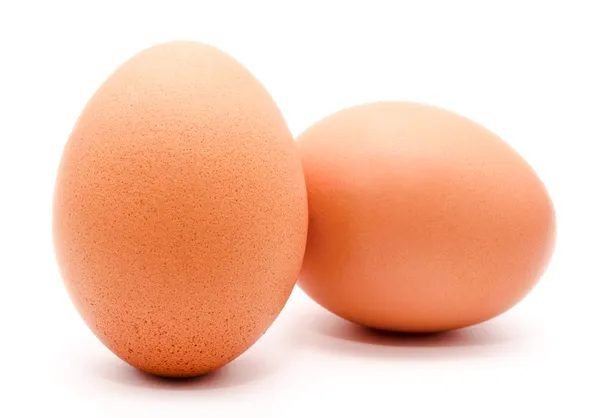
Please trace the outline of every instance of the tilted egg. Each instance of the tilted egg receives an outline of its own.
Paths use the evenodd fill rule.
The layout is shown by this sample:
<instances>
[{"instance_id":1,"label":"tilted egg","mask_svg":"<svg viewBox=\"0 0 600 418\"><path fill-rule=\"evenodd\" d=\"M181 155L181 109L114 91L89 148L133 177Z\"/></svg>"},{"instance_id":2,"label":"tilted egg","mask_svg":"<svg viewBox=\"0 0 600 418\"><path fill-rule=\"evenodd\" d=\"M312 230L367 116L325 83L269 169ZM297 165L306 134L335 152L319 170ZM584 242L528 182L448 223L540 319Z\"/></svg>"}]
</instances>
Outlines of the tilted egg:
<instances>
[{"instance_id":1,"label":"tilted egg","mask_svg":"<svg viewBox=\"0 0 600 418\"><path fill-rule=\"evenodd\" d=\"M459 115L434 107L411 103L386 102L361 105L338 112L316 123L298 138L307 183L310 219L307 247L299 284L314 300L332 312L351 321L379 329L416 332L449 330L485 321L511 308L532 289L545 270L554 248L555 220L553 206L545 187L531 167L509 145L487 129Z\"/></svg>"}]
</instances>

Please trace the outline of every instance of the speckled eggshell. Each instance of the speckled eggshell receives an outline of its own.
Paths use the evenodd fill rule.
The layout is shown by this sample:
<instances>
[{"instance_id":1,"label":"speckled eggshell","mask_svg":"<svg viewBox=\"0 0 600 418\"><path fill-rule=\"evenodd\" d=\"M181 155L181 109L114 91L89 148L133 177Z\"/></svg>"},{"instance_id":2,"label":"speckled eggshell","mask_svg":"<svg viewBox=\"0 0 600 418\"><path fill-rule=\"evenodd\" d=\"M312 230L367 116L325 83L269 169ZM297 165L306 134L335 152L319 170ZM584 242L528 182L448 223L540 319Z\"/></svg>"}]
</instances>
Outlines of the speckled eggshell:
<instances>
[{"instance_id":1,"label":"speckled eggshell","mask_svg":"<svg viewBox=\"0 0 600 418\"><path fill-rule=\"evenodd\" d=\"M169 42L144 50L117 69L91 98L78 120L65 147L55 187L53 222L55 251L64 282L74 304L91 330L111 351L130 364L152 374L183 377L199 375L223 366L247 350L270 326L284 306L297 279L304 253L308 219L305 183L297 147L278 108L263 86L233 58L210 46L191 42Z\"/></svg>"},{"instance_id":2,"label":"speckled eggshell","mask_svg":"<svg viewBox=\"0 0 600 418\"><path fill-rule=\"evenodd\" d=\"M463 327L489 319L511 308L532 289L545 270L553 252L555 237L555 218L553 206L545 187L531 167L505 142L484 127L449 111L421 104L385 102L362 105L338 112L313 125L298 138L307 183L310 219L307 247L299 285L317 302L332 312L353 322L384 330L415 332L440 331Z\"/></svg>"}]
</instances>

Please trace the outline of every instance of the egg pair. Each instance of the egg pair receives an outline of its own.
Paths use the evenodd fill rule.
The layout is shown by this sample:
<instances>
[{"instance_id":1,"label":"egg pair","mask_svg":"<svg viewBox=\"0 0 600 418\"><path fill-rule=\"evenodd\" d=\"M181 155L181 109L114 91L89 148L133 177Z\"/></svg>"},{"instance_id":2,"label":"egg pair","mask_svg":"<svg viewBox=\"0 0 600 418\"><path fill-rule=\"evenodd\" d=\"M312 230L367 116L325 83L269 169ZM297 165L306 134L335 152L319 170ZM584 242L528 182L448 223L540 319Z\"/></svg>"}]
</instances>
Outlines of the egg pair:
<instances>
[{"instance_id":1,"label":"egg pair","mask_svg":"<svg viewBox=\"0 0 600 418\"><path fill-rule=\"evenodd\" d=\"M55 187L53 217L54 246L60 271L71 299L89 328L112 352L131 365L152 374L179 377L200 375L227 364L248 349L271 325L287 301L299 276L299 286L323 307L352 322L384 330L419 332L450 330L487 320L509 309L527 294L544 272L553 251L555 228L554 209L545 187L528 164L500 138L474 122L439 108L409 103L372 103L340 111L315 124L294 141L278 108L263 86L233 58L210 46L192 42L170 42L144 50L117 69L90 99L75 125L63 153Z\"/></svg>"}]
</instances>

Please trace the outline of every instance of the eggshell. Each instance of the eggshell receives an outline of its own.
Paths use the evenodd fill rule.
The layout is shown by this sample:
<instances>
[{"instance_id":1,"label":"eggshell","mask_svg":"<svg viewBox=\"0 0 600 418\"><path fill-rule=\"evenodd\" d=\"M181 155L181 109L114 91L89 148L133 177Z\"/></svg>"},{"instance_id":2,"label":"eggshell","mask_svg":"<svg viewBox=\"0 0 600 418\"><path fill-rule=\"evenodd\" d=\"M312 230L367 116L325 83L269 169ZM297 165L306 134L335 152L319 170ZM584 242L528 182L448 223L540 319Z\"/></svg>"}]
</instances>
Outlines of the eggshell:
<instances>
[{"instance_id":1,"label":"eggshell","mask_svg":"<svg viewBox=\"0 0 600 418\"><path fill-rule=\"evenodd\" d=\"M554 248L555 220L553 206L544 186L533 170L512 148L491 132L470 120L445 110L420 104L387 102L362 105L335 113L312 126L298 138L307 183L310 216L307 249L299 283L306 293L328 310L353 322L384 330L417 332L449 330L485 321L511 308L531 290L545 270Z\"/></svg>"},{"instance_id":2,"label":"eggshell","mask_svg":"<svg viewBox=\"0 0 600 418\"><path fill-rule=\"evenodd\" d=\"M91 98L77 122L65 147L56 183L53 216L54 243L58 262L67 289L78 311L94 334L123 361L150 373L167 376L195 376L227 364L250 347L270 326L288 299L300 269L305 246L308 216L305 184L297 148L283 118L271 97L257 80L235 60L213 47L191 42L169 42L142 51L116 70Z\"/></svg>"}]
</instances>

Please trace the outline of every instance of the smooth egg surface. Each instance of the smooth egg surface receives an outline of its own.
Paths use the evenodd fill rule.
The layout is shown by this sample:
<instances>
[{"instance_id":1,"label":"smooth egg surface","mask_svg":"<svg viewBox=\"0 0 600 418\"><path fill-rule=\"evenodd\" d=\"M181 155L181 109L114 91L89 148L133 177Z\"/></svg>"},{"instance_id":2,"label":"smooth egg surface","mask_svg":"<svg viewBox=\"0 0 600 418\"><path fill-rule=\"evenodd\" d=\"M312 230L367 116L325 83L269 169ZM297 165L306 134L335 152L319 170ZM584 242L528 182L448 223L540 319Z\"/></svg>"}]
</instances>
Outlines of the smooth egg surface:
<instances>
[{"instance_id":1,"label":"smooth egg surface","mask_svg":"<svg viewBox=\"0 0 600 418\"><path fill-rule=\"evenodd\" d=\"M307 247L299 284L304 291L326 309L353 322L384 330L418 332L450 330L485 321L511 308L531 290L545 271L554 248L555 220L553 205L545 187L534 171L520 155L496 135L473 121L443 109L414 103L382 102L362 105L340 111L316 123L298 138L307 183L310 219Z\"/></svg>"}]
</instances>

